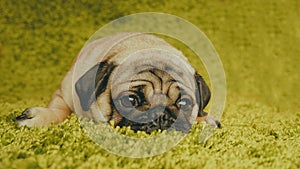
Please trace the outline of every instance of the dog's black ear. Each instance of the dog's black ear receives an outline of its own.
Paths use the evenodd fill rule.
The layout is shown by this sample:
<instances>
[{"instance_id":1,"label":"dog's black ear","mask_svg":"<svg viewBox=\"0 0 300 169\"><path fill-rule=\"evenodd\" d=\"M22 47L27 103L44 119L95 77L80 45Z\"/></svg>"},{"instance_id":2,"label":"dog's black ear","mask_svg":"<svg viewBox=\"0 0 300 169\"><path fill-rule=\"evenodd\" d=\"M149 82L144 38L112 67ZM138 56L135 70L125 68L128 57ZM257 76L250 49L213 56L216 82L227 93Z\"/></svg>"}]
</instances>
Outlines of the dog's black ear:
<instances>
[{"instance_id":1,"label":"dog's black ear","mask_svg":"<svg viewBox=\"0 0 300 169\"><path fill-rule=\"evenodd\" d=\"M91 104L95 101L98 96L105 91L110 75L116 66L114 63L109 63L105 61L103 61L93 67L89 70L77 81L75 85L75 89L80 100L80 103L83 110L86 111L90 108Z\"/></svg>"},{"instance_id":2,"label":"dog's black ear","mask_svg":"<svg viewBox=\"0 0 300 169\"><path fill-rule=\"evenodd\" d=\"M203 78L196 72L195 71L194 79L195 77L196 85L196 100L199 106L199 109L198 116L202 117L206 115L208 113L203 112L203 110L207 105L210 99L211 95L210 90L208 86L205 82Z\"/></svg>"}]
</instances>

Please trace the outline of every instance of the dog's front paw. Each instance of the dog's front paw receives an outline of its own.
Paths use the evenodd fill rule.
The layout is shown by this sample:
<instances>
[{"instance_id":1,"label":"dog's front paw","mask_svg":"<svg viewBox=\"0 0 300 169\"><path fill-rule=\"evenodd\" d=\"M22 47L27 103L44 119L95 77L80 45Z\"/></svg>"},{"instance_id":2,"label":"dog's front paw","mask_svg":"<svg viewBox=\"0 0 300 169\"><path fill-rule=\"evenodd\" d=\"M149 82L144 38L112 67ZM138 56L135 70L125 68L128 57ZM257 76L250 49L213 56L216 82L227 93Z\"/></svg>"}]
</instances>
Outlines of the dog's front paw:
<instances>
[{"instance_id":1,"label":"dog's front paw","mask_svg":"<svg viewBox=\"0 0 300 169\"><path fill-rule=\"evenodd\" d=\"M21 115L16 117L16 121L20 121L33 118L31 112L30 113L30 108L28 108L24 110Z\"/></svg>"},{"instance_id":2,"label":"dog's front paw","mask_svg":"<svg viewBox=\"0 0 300 169\"><path fill-rule=\"evenodd\" d=\"M218 128L222 128L221 123L212 116L212 115L205 113L206 115L202 117L197 117L196 121L199 122L206 122L206 124L207 124L218 127Z\"/></svg>"},{"instance_id":3,"label":"dog's front paw","mask_svg":"<svg viewBox=\"0 0 300 169\"><path fill-rule=\"evenodd\" d=\"M206 121L206 123L211 125L214 126L219 127L217 128L222 128L221 123L212 116L209 114L208 115Z\"/></svg>"},{"instance_id":4,"label":"dog's front paw","mask_svg":"<svg viewBox=\"0 0 300 169\"><path fill-rule=\"evenodd\" d=\"M49 109L40 107L36 107L32 108L28 108L23 111L21 115L16 117L15 122L20 126L26 126L30 127L37 126L46 126L51 124L51 120L50 122L48 118L49 114Z\"/></svg>"}]
</instances>

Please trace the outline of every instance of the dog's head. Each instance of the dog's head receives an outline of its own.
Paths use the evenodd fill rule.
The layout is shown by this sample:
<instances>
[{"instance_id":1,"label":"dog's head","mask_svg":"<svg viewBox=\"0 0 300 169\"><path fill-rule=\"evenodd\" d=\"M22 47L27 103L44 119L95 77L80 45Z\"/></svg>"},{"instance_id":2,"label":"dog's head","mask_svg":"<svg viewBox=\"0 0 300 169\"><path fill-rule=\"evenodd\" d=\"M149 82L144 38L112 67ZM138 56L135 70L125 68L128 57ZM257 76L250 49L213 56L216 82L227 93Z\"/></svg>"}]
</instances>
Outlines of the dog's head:
<instances>
[{"instance_id":1,"label":"dog's head","mask_svg":"<svg viewBox=\"0 0 300 169\"><path fill-rule=\"evenodd\" d=\"M129 126L135 131L140 130L149 133L154 130L161 129L161 130L174 129L185 132L189 131L193 122L197 116L204 116L203 110L210 98L210 91L207 85L201 76L183 59L169 52L155 49L137 52L120 60L120 56L113 57L96 65L87 72L79 79L75 85L76 92L79 97L81 106L83 110L90 114L89 116L95 120L109 121L113 120L115 125L122 126Z\"/></svg>"}]
</instances>

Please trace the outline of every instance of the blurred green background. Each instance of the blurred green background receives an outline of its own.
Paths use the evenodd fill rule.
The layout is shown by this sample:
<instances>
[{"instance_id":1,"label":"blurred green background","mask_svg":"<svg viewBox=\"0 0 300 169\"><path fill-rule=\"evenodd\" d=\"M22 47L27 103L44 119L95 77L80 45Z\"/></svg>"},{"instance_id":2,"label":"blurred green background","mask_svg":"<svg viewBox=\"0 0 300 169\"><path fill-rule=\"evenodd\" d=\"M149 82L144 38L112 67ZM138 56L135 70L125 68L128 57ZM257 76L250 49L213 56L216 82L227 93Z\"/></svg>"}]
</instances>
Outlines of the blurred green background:
<instances>
[{"instance_id":1,"label":"blurred green background","mask_svg":"<svg viewBox=\"0 0 300 169\"><path fill-rule=\"evenodd\" d=\"M219 54L225 69L228 87L228 100L243 98L250 99L274 106L283 110L289 108L299 110L300 106L298 102L300 98L299 86L300 42L300 12L299 1L295 0L284 1L278 0L269 0L237 1L225 0L176 2L170 1L111 1L24 1L1 1L0 58L0 66L1 78L0 99L12 102L17 100L38 99L42 98L47 100L49 95L58 85L75 57L88 38L98 29L109 22L122 16L139 12L155 11L169 13L183 18L194 24L204 32L212 42Z\"/></svg>"},{"instance_id":2,"label":"blurred green background","mask_svg":"<svg viewBox=\"0 0 300 169\"><path fill-rule=\"evenodd\" d=\"M20 0L16 1L0 0L0 81L1 149L3 153L0 157L0 162L8 168L12 163L22 167L28 165L32 168L45 163L44 167L63 164L66 168L79 166L78 160L92 162L98 152L101 156L99 164L109 163L108 168L116 168L129 163L132 169L144 165L161 168L171 168L178 163L183 167L193 165L195 169L198 163L188 163L189 157L204 165L202 161L208 161L208 168L216 168L227 161L225 167L242 165L246 168L253 165L279 166L285 168L299 168L299 145L300 75L300 0L242 0L238 1L228 0L213 0L207 1L201 0L179 1L164 0L156 1L149 0L131 1L103 1L99 0L91 1L86 0L74 1L38 1ZM209 142L204 147L193 143L182 146L164 155L152 158L154 164L139 160L131 160L108 154L99 149L85 137L81 138L70 134L82 134L76 126L74 120L57 127L37 129L15 128L12 121L26 107L47 105L51 95L60 83L75 57L89 37L102 26L115 19L130 14L147 11L152 12L165 12L181 17L191 22L203 31L213 43L223 63L227 80L227 100L225 114L222 120L225 127L211 139L218 143ZM84 153L75 157L69 154L79 146L83 150L74 153ZM247 124L245 128L229 128L240 124ZM114 159L119 163L106 162L106 158ZM58 145L63 144L68 147L60 151ZM74 139L78 141L75 145L66 144ZM191 59L195 67L200 63ZM235 150L242 150L240 154L235 154ZM23 166L22 160L27 160L27 164ZM242 164L238 163L244 159L248 160ZM269 136L280 141L270 140ZM68 129L70 133L63 133ZM85 144L83 149L80 144ZM54 133L55 137L50 135Z\"/></svg>"}]
</instances>

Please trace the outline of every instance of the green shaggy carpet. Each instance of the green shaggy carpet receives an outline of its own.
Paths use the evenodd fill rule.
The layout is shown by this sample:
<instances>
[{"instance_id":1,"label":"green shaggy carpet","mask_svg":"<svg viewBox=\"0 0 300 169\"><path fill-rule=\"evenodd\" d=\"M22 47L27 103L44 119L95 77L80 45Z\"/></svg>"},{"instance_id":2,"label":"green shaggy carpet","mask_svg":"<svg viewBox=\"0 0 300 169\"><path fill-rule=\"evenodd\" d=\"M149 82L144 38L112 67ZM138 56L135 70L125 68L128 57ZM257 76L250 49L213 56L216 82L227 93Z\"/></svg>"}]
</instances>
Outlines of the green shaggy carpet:
<instances>
[{"instance_id":1,"label":"green shaggy carpet","mask_svg":"<svg viewBox=\"0 0 300 169\"><path fill-rule=\"evenodd\" d=\"M0 168L156 168L291 168L300 168L300 88L299 84L300 44L300 1L296 0L283 1L279 0L249 0L237 1L223 0L201 1L192 0L186 2L166 0L159 1L143 0L137 2L133 1L96 1L30 1L22 0L18 1L2 0L0 4L0 104L0 150ZM35 128L19 127L15 126L12 120L26 108L34 106L45 106L70 66L74 58L86 41L96 30L110 21L129 14L147 11L153 11L170 13L188 20L205 32L215 46L223 63L227 79L227 98L226 107L221 121L223 128L217 130L205 144L198 144L201 125L196 125L180 144L164 154L144 159L133 159L114 155L102 149L87 136L81 128L77 118L73 115L63 123L56 126ZM186 53L194 66L208 79L206 72L187 49L181 49ZM175 43L176 48L183 48Z\"/></svg>"}]
</instances>

